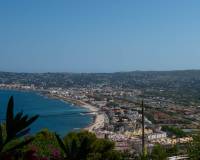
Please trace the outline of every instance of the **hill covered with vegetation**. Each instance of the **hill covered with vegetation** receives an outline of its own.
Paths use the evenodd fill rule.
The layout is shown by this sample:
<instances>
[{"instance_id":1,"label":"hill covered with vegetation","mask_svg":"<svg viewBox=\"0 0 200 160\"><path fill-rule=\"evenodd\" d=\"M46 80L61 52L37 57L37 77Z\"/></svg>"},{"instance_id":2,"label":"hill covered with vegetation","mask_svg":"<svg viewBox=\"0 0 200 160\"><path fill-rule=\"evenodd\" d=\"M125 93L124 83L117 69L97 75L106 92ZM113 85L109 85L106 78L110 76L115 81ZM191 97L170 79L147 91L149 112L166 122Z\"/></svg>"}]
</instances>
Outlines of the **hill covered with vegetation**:
<instances>
[{"instance_id":1,"label":"hill covered with vegetation","mask_svg":"<svg viewBox=\"0 0 200 160\"><path fill-rule=\"evenodd\" d=\"M38 87L48 88L53 87L69 88L72 87L81 87L104 86L109 86L114 88L133 89L137 89L141 90L144 97L155 96L160 96L175 101L184 105L200 105L200 70L187 70L183 71L140 71L128 72L106 73L20 73L0 72L0 84L4 83L5 84L19 83L22 84L29 85L33 84Z\"/></svg>"}]
</instances>

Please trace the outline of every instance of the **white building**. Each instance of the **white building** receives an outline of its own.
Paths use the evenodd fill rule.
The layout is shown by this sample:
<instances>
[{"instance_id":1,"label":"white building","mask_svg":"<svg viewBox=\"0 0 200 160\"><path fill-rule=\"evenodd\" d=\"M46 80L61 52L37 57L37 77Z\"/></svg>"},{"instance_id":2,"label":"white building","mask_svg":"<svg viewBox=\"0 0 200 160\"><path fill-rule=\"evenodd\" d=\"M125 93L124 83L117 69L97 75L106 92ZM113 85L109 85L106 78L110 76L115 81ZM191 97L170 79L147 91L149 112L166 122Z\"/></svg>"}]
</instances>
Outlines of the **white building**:
<instances>
[{"instance_id":1,"label":"white building","mask_svg":"<svg viewBox=\"0 0 200 160\"><path fill-rule=\"evenodd\" d=\"M147 138L150 142L151 140L160 139L168 137L167 136L166 132L161 132L157 133L154 133L147 135Z\"/></svg>"}]
</instances>

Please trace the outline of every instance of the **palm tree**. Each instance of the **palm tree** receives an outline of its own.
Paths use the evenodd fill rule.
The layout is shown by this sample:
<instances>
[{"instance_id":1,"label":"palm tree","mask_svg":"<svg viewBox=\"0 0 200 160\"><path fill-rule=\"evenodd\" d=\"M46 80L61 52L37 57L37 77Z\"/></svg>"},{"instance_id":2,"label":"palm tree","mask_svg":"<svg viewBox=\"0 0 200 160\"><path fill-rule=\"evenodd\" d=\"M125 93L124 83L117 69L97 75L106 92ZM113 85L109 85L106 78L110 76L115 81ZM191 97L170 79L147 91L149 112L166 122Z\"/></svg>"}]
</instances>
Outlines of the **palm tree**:
<instances>
[{"instance_id":1,"label":"palm tree","mask_svg":"<svg viewBox=\"0 0 200 160\"><path fill-rule=\"evenodd\" d=\"M4 125L0 124L0 159L6 155L10 153L12 153L18 149L19 149L30 143L35 138L30 138L21 140L21 138L28 134L30 130L29 126L38 118L38 115L32 116L34 117L29 118L28 115L23 115L23 112L21 112L17 113L14 117L14 101L12 96L11 96L8 103L7 107L6 120L5 125L5 129L4 131L3 126ZM15 140L19 140L19 142L13 145L10 146L12 147L8 147L9 144L15 141Z\"/></svg>"},{"instance_id":2,"label":"palm tree","mask_svg":"<svg viewBox=\"0 0 200 160\"><path fill-rule=\"evenodd\" d=\"M63 141L56 133L56 137L59 144L61 148L64 152L67 160L108 160L106 159L113 160L118 160L122 159L120 153L116 151L114 151L114 143L108 140L104 139L97 139L95 135L95 134L85 131L76 133L74 132L67 135Z\"/></svg>"},{"instance_id":3,"label":"palm tree","mask_svg":"<svg viewBox=\"0 0 200 160\"><path fill-rule=\"evenodd\" d=\"M96 140L96 136L94 134L87 132L81 132L77 133L69 133L64 139L64 141L62 141L60 137L56 134L56 137L59 143L61 148L64 152L68 160L75 160L86 159L89 153L91 152L92 148L92 143Z\"/></svg>"}]
</instances>

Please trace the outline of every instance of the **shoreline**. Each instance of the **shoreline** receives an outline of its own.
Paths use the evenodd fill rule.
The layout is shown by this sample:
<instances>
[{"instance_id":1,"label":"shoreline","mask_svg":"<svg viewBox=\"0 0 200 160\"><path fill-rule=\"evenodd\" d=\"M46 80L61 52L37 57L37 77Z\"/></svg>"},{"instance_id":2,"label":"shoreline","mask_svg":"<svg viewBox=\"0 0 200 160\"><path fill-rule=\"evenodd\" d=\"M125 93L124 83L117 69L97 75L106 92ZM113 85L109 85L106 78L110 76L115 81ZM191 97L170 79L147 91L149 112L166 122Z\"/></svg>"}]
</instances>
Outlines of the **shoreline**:
<instances>
[{"instance_id":1,"label":"shoreline","mask_svg":"<svg viewBox=\"0 0 200 160\"><path fill-rule=\"evenodd\" d=\"M94 118L93 117L93 122L92 122L87 126L83 128L80 129L85 130L86 130L90 132L95 132L95 130L97 130L103 127L104 127L105 117L104 113L99 113L99 109L98 108L80 100L72 99L68 97L64 97L59 95L46 94L45 96L49 97L50 98L61 100L67 103L74 104L72 105L77 105L77 107L81 107L89 110L93 116Z\"/></svg>"},{"instance_id":2,"label":"shoreline","mask_svg":"<svg viewBox=\"0 0 200 160\"><path fill-rule=\"evenodd\" d=\"M77 107L79 107L83 108L88 109L90 113L93 117L93 119L91 123L87 126L83 128L80 129L82 130L86 130L90 132L94 132L100 128L104 127L105 117L104 113L99 113L99 109L98 108L80 100L73 99L68 97L65 97L61 95L52 94L45 92L47 93L45 93L40 90L25 89L11 88L0 88L2 90L11 90L16 91L29 92L33 92L40 95L45 97L47 98L60 100L66 103L73 105L77 105Z\"/></svg>"}]
</instances>

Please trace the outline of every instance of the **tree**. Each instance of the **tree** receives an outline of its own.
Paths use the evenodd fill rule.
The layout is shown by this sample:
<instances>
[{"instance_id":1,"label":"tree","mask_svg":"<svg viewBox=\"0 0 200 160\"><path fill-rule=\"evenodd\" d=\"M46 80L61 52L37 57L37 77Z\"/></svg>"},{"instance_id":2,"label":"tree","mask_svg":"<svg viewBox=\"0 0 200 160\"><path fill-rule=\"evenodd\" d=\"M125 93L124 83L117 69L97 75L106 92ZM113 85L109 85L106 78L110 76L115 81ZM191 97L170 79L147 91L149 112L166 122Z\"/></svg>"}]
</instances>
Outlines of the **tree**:
<instances>
[{"instance_id":1,"label":"tree","mask_svg":"<svg viewBox=\"0 0 200 160\"><path fill-rule=\"evenodd\" d=\"M191 160L199 160L200 158L200 134L196 134L198 135L193 136L193 140L190 144L189 142L188 149L188 155Z\"/></svg>"},{"instance_id":2,"label":"tree","mask_svg":"<svg viewBox=\"0 0 200 160\"><path fill-rule=\"evenodd\" d=\"M174 135L179 138L185 137L186 135L186 133L184 131L179 128L172 126L162 126L162 130Z\"/></svg>"},{"instance_id":3,"label":"tree","mask_svg":"<svg viewBox=\"0 0 200 160\"><path fill-rule=\"evenodd\" d=\"M7 107L6 120L5 125L5 129L3 129L3 125L1 123L0 128L0 159L6 159L5 156L11 155L19 149L30 143L35 138L20 139L22 138L29 133L30 129L29 127L38 117L38 115L34 116L30 118L26 114L24 117L23 112L21 112L17 113L15 117L14 114L14 102L13 97L10 97Z\"/></svg>"},{"instance_id":4,"label":"tree","mask_svg":"<svg viewBox=\"0 0 200 160\"><path fill-rule=\"evenodd\" d=\"M56 137L61 148L64 152L66 156L66 159L71 160L118 160L122 159L121 154L118 152L114 150L114 143L108 140L102 139L97 139L95 135L92 133L86 131L82 131L82 132L75 133L75 132L69 134L62 140L57 134Z\"/></svg>"},{"instance_id":5,"label":"tree","mask_svg":"<svg viewBox=\"0 0 200 160\"><path fill-rule=\"evenodd\" d=\"M157 144L158 145L155 145L153 149L151 154L151 158L154 160L166 160L167 159L167 155L166 151L161 145Z\"/></svg>"},{"instance_id":6,"label":"tree","mask_svg":"<svg viewBox=\"0 0 200 160\"><path fill-rule=\"evenodd\" d=\"M62 156L60 150L60 148L58 144L56 139L55 134L47 129L43 128L45 129L43 129L34 135L35 139L27 146L26 147L24 150L30 150L34 151L35 149L35 153L36 153L38 157L51 157L52 153L56 150L58 150L60 154L60 156Z\"/></svg>"},{"instance_id":7,"label":"tree","mask_svg":"<svg viewBox=\"0 0 200 160\"><path fill-rule=\"evenodd\" d=\"M177 144L171 147L166 149L166 150L168 157L175 156L177 156L179 152L179 148L180 149L178 145Z\"/></svg>"}]
</instances>

